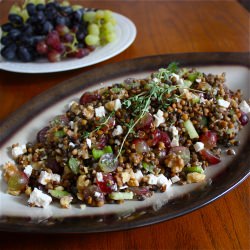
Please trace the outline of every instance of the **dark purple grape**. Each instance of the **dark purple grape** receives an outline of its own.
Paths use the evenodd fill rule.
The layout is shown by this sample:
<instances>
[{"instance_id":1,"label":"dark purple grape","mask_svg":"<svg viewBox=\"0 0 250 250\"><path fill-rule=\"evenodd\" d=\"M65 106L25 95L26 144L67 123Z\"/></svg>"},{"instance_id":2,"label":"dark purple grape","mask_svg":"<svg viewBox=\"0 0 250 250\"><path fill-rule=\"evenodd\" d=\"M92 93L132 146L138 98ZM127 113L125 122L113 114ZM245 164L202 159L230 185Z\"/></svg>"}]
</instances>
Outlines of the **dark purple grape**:
<instances>
[{"instance_id":1,"label":"dark purple grape","mask_svg":"<svg viewBox=\"0 0 250 250\"><path fill-rule=\"evenodd\" d=\"M71 34L65 34L62 38L63 42L70 43L72 43L74 39L73 35Z\"/></svg>"},{"instance_id":2,"label":"dark purple grape","mask_svg":"<svg viewBox=\"0 0 250 250\"><path fill-rule=\"evenodd\" d=\"M43 11L38 11L36 15L37 19L38 22L41 23L45 22L45 18L46 19Z\"/></svg>"},{"instance_id":3,"label":"dark purple grape","mask_svg":"<svg viewBox=\"0 0 250 250\"><path fill-rule=\"evenodd\" d=\"M66 17L61 16L57 16L55 21L56 25L66 25Z\"/></svg>"},{"instance_id":4,"label":"dark purple grape","mask_svg":"<svg viewBox=\"0 0 250 250\"><path fill-rule=\"evenodd\" d=\"M4 47L1 51L1 54L5 59L10 60L14 60L16 58L16 54L17 46L14 44L9 44L9 45Z\"/></svg>"},{"instance_id":5,"label":"dark purple grape","mask_svg":"<svg viewBox=\"0 0 250 250\"><path fill-rule=\"evenodd\" d=\"M239 120L242 126L244 126L248 124L249 119L247 115L247 113L246 115L243 111L239 119Z\"/></svg>"},{"instance_id":6,"label":"dark purple grape","mask_svg":"<svg viewBox=\"0 0 250 250\"><path fill-rule=\"evenodd\" d=\"M8 32L8 36L14 41L18 39L21 34L21 30L17 29L13 29Z\"/></svg>"},{"instance_id":7,"label":"dark purple grape","mask_svg":"<svg viewBox=\"0 0 250 250\"><path fill-rule=\"evenodd\" d=\"M35 42L34 39L34 37L32 36L23 35L22 37L21 35L20 41L22 45L29 46L33 46Z\"/></svg>"},{"instance_id":8,"label":"dark purple grape","mask_svg":"<svg viewBox=\"0 0 250 250\"><path fill-rule=\"evenodd\" d=\"M69 15L73 12L72 8L69 6L61 6L60 11L62 14Z\"/></svg>"},{"instance_id":9,"label":"dark purple grape","mask_svg":"<svg viewBox=\"0 0 250 250\"><path fill-rule=\"evenodd\" d=\"M10 44L11 42L12 44L12 39L8 36L3 36L1 39L1 44L5 46Z\"/></svg>"},{"instance_id":10,"label":"dark purple grape","mask_svg":"<svg viewBox=\"0 0 250 250\"><path fill-rule=\"evenodd\" d=\"M31 25L28 23L26 23L22 28L22 33L28 35L32 35L33 34L33 30L34 30L32 26L33 25Z\"/></svg>"},{"instance_id":11,"label":"dark purple grape","mask_svg":"<svg viewBox=\"0 0 250 250\"><path fill-rule=\"evenodd\" d=\"M42 29L42 33L46 35L47 34L53 30L54 29L53 24L49 21L45 21L43 24Z\"/></svg>"},{"instance_id":12,"label":"dark purple grape","mask_svg":"<svg viewBox=\"0 0 250 250\"><path fill-rule=\"evenodd\" d=\"M34 16L30 16L27 21L28 24L35 25L38 23L38 19L36 15L32 15Z\"/></svg>"},{"instance_id":13,"label":"dark purple grape","mask_svg":"<svg viewBox=\"0 0 250 250\"><path fill-rule=\"evenodd\" d=\"M32 52L26 47L22 46L21 46L17 49L17 53L18 59L24 62L29 62L34 60L34 56Z\"/></svg>"},{"instance_id":14,"label":"dark purple grape","mask_svg":"<svg viewBox=\"0 0 250 250\"><path fill-rule=\"evenodd\" d=\"M47 160L47 164L46 166L51 169L53 173L60 174L62 174L64 169L65 168L62 168L58 162L57 163L56 159L49 157Z\"/></svg>"},{"instance_id":15,"label":"dark purple grape","mask_svg":"<svg viewBox=\"0 0 250 250\"><path fill-rule=\"evenodd\" d=\"M11 23L6 23L1 26L2 31L7 32L8 32L13 28L13 24Z\"/></svg>"},{"instance_id":16,"label":"dark purple grape","mask_svg":"<svg viewBox=\"0 0 250 250\"><path fill-rule=\"evenodd\" d=\"M45 9L45 5L43 4L37 4L36 6L36 10L39 11L44 11Z\"/></svg>"},{"instance_id":17,"label":"dark purple grape","mask_svg":"<svg viewBox=\"0 0 250 250\"><path fill-rule=\"evenodd\" d=\"M82 21L82 17L83 13L81 9L77 10L72 13L73 22L76 23L80 23Z\"/></svg>"},{"instance_id":18,"label":"dark purple grape","mask_svg":"<svg viewBox=\"0 0 250 250\"><path fill-rule=\"evenodd\" d=\"M30 16L37 14L36 13L36 6L32 3L28 3L30 4L27 4L26 8L29 15Z\"/></svg>"},{"instance_id":19,"label":"dark purple grape","mask_svg":"<svg viewBox=\"0 0 250 250\"><path fill-rule=\"evenodd\" d=\"M47 125L47 127L45 127L38 132L37 135L37 142L42 143L44 143L46 140L46 135L49 129L50 129Z\"/></svg>"},{"instance_id":20,"label":"dark purple grape","mask_svg":"<svg viewBox=\"0 0 250 250\"><path fill-rule=\"evenodd\" d=\"M23 24L23 18L20 16L16 14L9 14L8 18L11 23L18 26Z\"/></svg>"}]
</instances>

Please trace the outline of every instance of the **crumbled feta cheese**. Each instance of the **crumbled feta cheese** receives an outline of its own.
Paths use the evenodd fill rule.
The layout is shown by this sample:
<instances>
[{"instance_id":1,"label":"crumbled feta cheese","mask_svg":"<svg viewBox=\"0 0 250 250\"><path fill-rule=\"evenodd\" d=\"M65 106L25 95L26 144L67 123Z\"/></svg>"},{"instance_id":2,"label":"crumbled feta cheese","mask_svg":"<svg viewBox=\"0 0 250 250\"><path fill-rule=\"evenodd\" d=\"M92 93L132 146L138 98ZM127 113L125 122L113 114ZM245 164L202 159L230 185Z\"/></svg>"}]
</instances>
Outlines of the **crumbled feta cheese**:
<instances>
[{"instance_id":1,"label":"crumbled feta cheese","mask_svg":"<svg viewBox=\"0 0 250 250\"><path fill-rule=\"evenodd\" d=\"M26 146L25 144L20 146L14 146L16 147L12 148L12 155L15 159L16 158L21 155L27 152Z\"/></svg>"},{"instance_id":2,"label":"crumbled feta cheese","mask_svg":"<svg viewBox=\"0 0 250 250\"><path fill-rule=\"evenodd\" d=\"M122 105L121 106L121 102L120 99L116 99L115 101L114 99L114 110L116 111L120 109Z\"/></svg>"},{"instance_id":3,"label":"crumbled feta cheese","mask_svg":"<svg viewBox=\"0 0 250 250\"><path fill-rule=\"evenodd\" d=\"M101 107L95 108L95 113L96 117L105 117L105 112L106 114L104 106L99 106Z\"/></svg>"},{"instance_id":4,"label":"crumbled feta cheese","mask_svg":"<svg viewBox=\"0 0 250 250\"><path fill-rule=\"evenodd\" d=\"M40 190L36 188L34 188L34 189L30 195L28 202L30 204L34 206L40 207L44 207L44 208L48 206L52 201L52 198L48 195L44 193Z\"/></svg>"},{"instance_id":5,"label":"crumbled feta cheese","mask_svg":"<svg viewBox=\"0 0 250 250\"><path fill-rule=\"evenodd\" d=\"M116 145L120 145L122 143L117 139L116 138L114 142Z\"/></svg>"},{"instance_id":6,"label":"crumbled feta cheese","mask_svg":"<svg viewBox=\"0 0 250 250\"><path fill-rule=\"evenodd\" d=\"M250 112L250 108L248 104L244 99L239 105L240 110L245 113L249 113Z\"/></svg>"},{"instance_id":7,"label":"crumbled feta cheese","mask_svg":"<svg viewBox=\"0 0 250 250\"><path fill-rule=\"evenodd\" d=\"M46 172L47 171L41 171L40 175L38 179L38 182L43 185L45 185L49 183L50 182L54 182L59 183L61 178L60 175Z\"/></svg>"},{"instance_id":8,"label":"crumbled feta cheese","mask_svg":"<svg viewBox=\"0 0 250 250\"><path fill-rule=\"evenodd\" d=\"M126 185L119 187L120 190L128 188L128 186Z\"/></svg>"},{"instance_id":9,"label":"crumbled feta cheese","mask_svg":"<svg viewBox=\"0 0 250 250\"><path fill-rule=\"evenodd\" d=\"M151 79L156 83L160 82L160 79L159 79L155 77L156 78Z\"/></svg>"},{"instance_id":10,"label":"crumbled feta cheese","mask_svg":"<svg viewBox=\"0 0 250 250\"><path fill-rule=\"evenodd\" d=\"M179 146L179 138L175 137L174 137L171 142L170 146L173 147L175 147Z\"/></svg>"},{"instance_id":11,"label":"crumbled feta cheese","mask_svg":"<svg viewBox=\"0 0 250 250\"><path fill-rule=\"evenodd\" d=\"M140 171L142 170L137 170L136 174L135 172L134 174L135 180L136 178L139 183L142 179L143 177L143 176L142 172Z\"/></svg>"},{"instance_id":12,"label":"crumbled feta cheese","mask_svg":"<svg viewBox=\"0 0 250 250\"><path fill-rule=\"evenodd\" d=\"M112 135L114 136L118 136L122 134L123 133L123 129L121 125L117 125L115 129L113 130Z\"/></svg>"},{"instance_id":13,"label":"crumbled feta cheese","mask_svg":"<svg viewBox=\"0 0 250 250\"><path fill-rule=\"evenodd\" d=\"M162 174L160 174L157 178L157 185L160 186L166 185L166 187L168 187L172 185L172 183L167 177Z\"/></svg>"},{"instance_id":14,"label":"crumbled feta cheese","mask_svg":"<svg viewBox=\"0 0 250 250\"><path fill-rule=\"evenodd\" d=\"M91 149L91 145L92 143L90 139L88 138L87 137L86 142L87 144L90 149Z\"/></svg>"},{"instance_id":15,"label":"crumbled feta cheese","mask_svg":"<svg viewBox=\"0 0 250 250\"><path fill-rule=\"evenodd\" d=\"M156 114L153 115L155 119L154 121L154 125L157 127L159 127L159 125L165 122L165 118L163 116L164 113L162 112L164 111L158 110Z\"/></svg>"},{"instance_id":16,"label":"crumbled feta cheese","mask_svg":"<svg viewBox=\"0 0 250 250\"><path fill-rule=\"evenodd\" d=\"M103 174L101 172L97 172L96 174L96 178L98 182L103 182Z\"/></svg>"},{"instance_id":17,"label":"crumbled feta cheese","mask_svg":"<svg viewBox=\"0 0 250 250\"><path fill-rule=\"evenodd\" d=\"M149 174L148 177L149 177L148 182L148 184L152 185L156 185L157 183L158 178L154 175L153 174Z\"/></svg>"},{"instance_id":18,"label":"crumbled feta cheese","mask_svg":"<svg viewBox=\"0 0 250 250\"><path fill-rule=\"evenodd\" d=\"M172 73L171 75L173 78L174 76L177 82L178 82L180 78L180 76L174 73Z\"/></svg>"},{"instance_id":19,"label":"crumbled feta cheese","mask_svg":"<svg viewBox=\"0 0 250 250\"><path fill-rule=\"evenodd\" d=\"M70 147L74 148L75 146L75 144L71 142L69 144Z\"/></svg>"},{"instance_id":20,"label":"crumbled feta cheese","mask_svg":"<svg viewBox=\"0 0 250 250\"><path fill-rule=\"evenodd\" d=\"M31 165L27 165L24 169L24 171L23 172L28 176L26 177L30 177L32 173L33 168L32 167Z\"/></svg>"},{"instance_id":21,"label":"crumbled feta cheese","mask_svg":"<svg viewBox=\"0 0 250 250\"><path fill-rule=\"evenodd\" d=\"M95 197L97 198L101 197L102 194L101 193L96 191L94 194Z\"/></svg>"},{"instance_id":22,"label":"crumbled feta cheese","mask_svg":"<svg viewBox=\"0 0 250 250\"><path fill-rule=\"evenodd\" d=\"M198 83L202 82L201 81L200 77L199 79L198 77L195 81Z\"/></svg>"},{"instance_id":23,"label":"crumbled feta cheese","mask_svg":"<svg viewBox=\"0 0 250 250\"><path fill-rule=\"evenodd\" d=\"M176 175L171 178L172 183L176 183L176 182L180 181L180 180L179 176Z\"/></svg>"},{"instance_id":24,"label":"crumbled feta cheese","mask_svg":"<svg viewBox=\"0 0 250 250\"><path fill-rule=\"evenodd\" d=\"M173 138L172 139L171 143L171 147L174 147L179 146L179 136L177 128L175 126L171 126L170 129L170 130L172 133Z\"/></svg>"},{"instance_id":25,"label":"crumbled feta cheese","mask_svg":"<svg viewBox=\"0 0 250 250\"><path fill-rule=\"evenodd\" d=\"M73 130L74 128L74 123L75 122L71 121L69 123L70 128Z\"/></svg>"},{"instance_id":26,"label":"crumbled feta cheese","mask_svg":"<svg viewBox=\"0 0 250 250\"><path fill-rule=\"evenodd\" d=\"M227 101L222 99L218 99L218 105L225 108L228 108L230 104L231 103Z\"/></svg>"},{"instance_id":27,"label":"crumbled feta cheese","mask_svg":"<svg viewBox=\"0 0 250 250\"><path fill-rule=\"evenodd\" d=\"M196 142L194 145L194 148L196 152L198 152L204 149L204 143L200 142Z\"/></svg>"}]
</instances>

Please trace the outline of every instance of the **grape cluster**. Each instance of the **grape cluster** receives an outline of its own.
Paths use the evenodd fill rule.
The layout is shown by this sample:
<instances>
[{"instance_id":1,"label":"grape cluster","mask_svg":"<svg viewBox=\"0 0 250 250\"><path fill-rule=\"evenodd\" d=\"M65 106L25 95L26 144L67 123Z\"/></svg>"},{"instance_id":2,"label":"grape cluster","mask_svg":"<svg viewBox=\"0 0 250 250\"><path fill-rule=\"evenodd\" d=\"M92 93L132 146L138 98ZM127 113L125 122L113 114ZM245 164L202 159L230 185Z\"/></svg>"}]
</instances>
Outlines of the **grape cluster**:
<instances>
[{"instance_id":1,"label":"grape cluster","mask_svg":"<svg viewBox=\"0 0 250 250\"><path fill-rule=\"evenodd\" d=\"M102 46L114 40L115 38L115 25L116 23L111 11L106 10L86 9L79 5L71 5L65 1L61 3L54 1L46 3L45 0L27 0L22 7L15 4L11 7L8 17L8 22L1 26L3 33L1 40L3 47L0 54L7 60L19 60L23 62L29 62L45 56L51 62L56 62L68 57L82 58L87 55L98 46Z\"/></svg>"}]
</instances>

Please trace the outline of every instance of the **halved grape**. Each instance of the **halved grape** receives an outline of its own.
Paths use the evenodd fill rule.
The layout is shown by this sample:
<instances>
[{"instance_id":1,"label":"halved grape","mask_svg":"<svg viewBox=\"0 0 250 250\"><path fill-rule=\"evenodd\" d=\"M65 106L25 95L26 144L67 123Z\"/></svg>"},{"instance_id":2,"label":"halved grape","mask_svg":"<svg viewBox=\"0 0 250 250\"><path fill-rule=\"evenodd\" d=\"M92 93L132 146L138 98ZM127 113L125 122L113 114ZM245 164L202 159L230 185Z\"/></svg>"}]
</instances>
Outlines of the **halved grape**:
<instances>
[{"instance_id":1,"label":"halved grape","mask_svg":"<svg viewBox=\"0 0 250 250\"><path fill-rule=\"evenodd\" d=\"M169 153L173 153L180 156L183 160L185 165L190 162L190 152L188 148L183 146L179 146L171 148Z\"/></svg>"},{"instance_id":2,"label":"halved grape","mask_svg":"<svg viewBox=\"0 0 250 250\"><path fill-rule=\"evenodd\" d=\"M98 163L99 166L101 170L105 173L107 173L115 171L118 165L118 162L116 158L115 160L114 154L110 153L106 154L104 154L100 159Z\"/></svg>"},{"instance_id":3,"label":"halved grape","mask_svg":"<svg viewBox=\"0 0 250 250\"><path fill-rule=\"evenodd\" d=\"M28 183L28 178L26 174L20 171L19 171L12 175L11 175L8 181L8 190L11 191L24 191Z\"/></svg>"}]
</instances>

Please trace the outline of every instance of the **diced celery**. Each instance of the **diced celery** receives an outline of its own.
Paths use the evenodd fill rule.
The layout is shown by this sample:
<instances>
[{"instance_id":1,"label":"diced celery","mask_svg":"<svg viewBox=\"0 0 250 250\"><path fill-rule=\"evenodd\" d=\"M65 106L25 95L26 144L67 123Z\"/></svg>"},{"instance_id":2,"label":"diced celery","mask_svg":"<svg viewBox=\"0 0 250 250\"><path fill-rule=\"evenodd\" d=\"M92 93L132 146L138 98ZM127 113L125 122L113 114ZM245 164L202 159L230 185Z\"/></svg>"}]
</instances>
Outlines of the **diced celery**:
<instances>
[{"instance_id":1,"label":"diced celery","mask_svg":"<svg viewBox=\"0 0 250 250\"><path fill-rule=\"evenodd\" d=\"M113 151L111 147L112 146L105 146L103 150L95 149L95 147L92 151L92 154L95 160L99 159L102 155L109 153L113 153Z\"/></svg>"},{"instance_id":2,"label":"diced celery","mask_svg":"<svg viewBox=\"0 0 250 250\"><path fill-rule=\"evenodd\" d=\"M133 192L113 192L109 194L109 198L115 200L126 200L133 199Z\"/></svg>"},{"instance_id":3,"label":"diced celery","mask_svg":"<svg viewBox=\"0 0 250 250\"><path fill-rule=\"evenodd\" d=\"M69 160L68 164L71 170L74 174L78 174L79 170L79 164L80 164L78 160L75 158L71 157Z\"/></svg>"},{"instance_id":4,"label":"diced celery","mask_svg":"<svg viewBox=\"0 0 250 250\"><path fill-rule=\"evenodd\" d=\"M142 165L144 169L151 173L154 173L153 168L154 170L154 166L149 164L145 162L142 162Z\"/></svg>"},{"instance_id":5,"label":"diced celery","mask_svg":"<svg viewBox=\"0 0 250 250\"><path fill-rule=\"evenodd\" d=\"M192 167L188 167L184 168L184 171L189 173L194 172L200 173L204 173L204 169L203 171L202 167L198 166L190 166Z\"/></svg>"},{"instance_id":6,"label":"diced celery","mask_svg":"<svg viewBox=\"0 0 250 250\"><path fill-rule=\"evenodd\" d=\"M191 139L198 138L199 138L199 136L193 124L190 120L186 120L184 123L184 126L188 133Z\"/></svg>"},{"instance_id":7,"label":"diced celery","mask_svg":"<svg viewBox=\"0 0 250 250\"><path fill-rule=\"evenodd\" d=\"M51 195L52 196L55 198L58 198L59 199L65 196L71 195L70 194L70 193L66 191L62 190L50 190L48 191Z\"/></svg>"}]
</instances>

